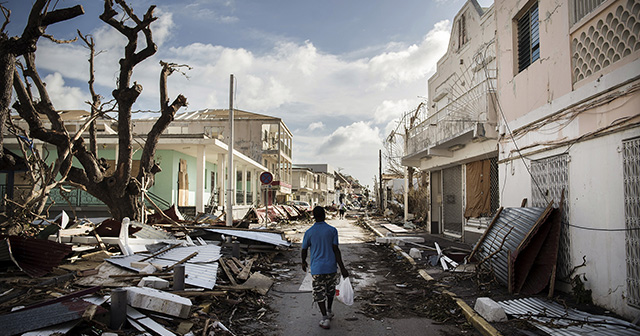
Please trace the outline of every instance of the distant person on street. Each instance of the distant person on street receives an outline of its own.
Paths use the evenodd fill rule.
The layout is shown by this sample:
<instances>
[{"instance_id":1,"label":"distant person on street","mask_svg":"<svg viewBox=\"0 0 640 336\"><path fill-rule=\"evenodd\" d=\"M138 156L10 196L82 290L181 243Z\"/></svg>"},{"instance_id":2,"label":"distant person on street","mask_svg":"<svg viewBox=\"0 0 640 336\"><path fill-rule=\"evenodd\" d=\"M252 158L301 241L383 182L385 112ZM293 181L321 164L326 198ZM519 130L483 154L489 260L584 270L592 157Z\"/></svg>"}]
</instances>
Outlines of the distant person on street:
<instances>
[{"instance_id":1,"label":"distant person on street","mask_svg":"<svg viewBox=\"0 0 640 336\"><path fill-rule=\"evenodd\" d=\"M344 219L345 211L346 211L346 207L344 203L345 202L341 202L339 206L339 217L340 219Z\"/></svg>"},{"instance_id":2,"label":"distant person on street","mask_svg":"<svg viewBox=\"0 0 640 336\"><path fill-rule=\"evenodd\" d=\"M326 214L324 208L317 206L313 210L313 214L315 221L314 225L306 231L303 238L301 254L302 260L302 268L306 273L307 267L307 254L310 249L310 271L312 276L313 300L317 303L322 314L322 319L319 324L323 329L330 329L330 321L334 315L332 311L332 305L335 294L335 288L338 280L337 267L339 265L342 276L346 278L349 274L343 263L340 250L338 244L338 233L336 228L330 225L325 222Z\"/></svg>"}]
</instances>

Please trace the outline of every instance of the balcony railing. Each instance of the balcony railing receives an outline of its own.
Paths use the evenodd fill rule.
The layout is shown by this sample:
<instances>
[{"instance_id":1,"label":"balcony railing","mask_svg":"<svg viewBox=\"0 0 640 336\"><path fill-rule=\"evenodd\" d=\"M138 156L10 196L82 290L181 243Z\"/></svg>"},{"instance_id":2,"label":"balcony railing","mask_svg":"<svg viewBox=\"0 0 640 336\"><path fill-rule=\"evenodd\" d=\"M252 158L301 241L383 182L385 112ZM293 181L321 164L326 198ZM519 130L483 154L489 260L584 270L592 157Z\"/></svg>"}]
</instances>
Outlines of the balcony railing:
<instances>
[{"instance_id":1,"label":"balcony railing","mask_svg":"<svg viewBox=\"0 0 640 336\"><path fill-rule=\"evenodd\" d=\"M465 92L431 115L409 131L406 155L411 155L453 139L473 129L479 123L495 122L495 111L491 107L491 95L494 91L489 89L489 83L491 83L491 87L495 89L495 71L491 71L492 77L484 80L478 83Z\"/></svg>"}]
</instances>

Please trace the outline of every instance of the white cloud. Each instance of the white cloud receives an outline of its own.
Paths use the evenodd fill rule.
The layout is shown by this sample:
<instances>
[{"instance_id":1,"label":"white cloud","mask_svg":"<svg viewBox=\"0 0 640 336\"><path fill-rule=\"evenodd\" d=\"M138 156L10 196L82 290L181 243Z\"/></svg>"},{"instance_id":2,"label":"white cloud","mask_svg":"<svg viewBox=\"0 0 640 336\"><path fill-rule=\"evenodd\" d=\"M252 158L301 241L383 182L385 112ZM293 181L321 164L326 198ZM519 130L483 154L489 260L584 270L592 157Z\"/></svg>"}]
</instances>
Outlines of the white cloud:
<instances>
[{"instance_id":1,"label":"white cloud","mask_svg":"<svg viewBox=\"0 0 640 336\"><path fill-rule=\"evenodd\" d=\"M42 80L46 83L47 91L56 109L61 110L84 109L86 110L88 106L85 102L87 100L85 94L78 88L64 86L65 83L60 73L57 72L47 76Z\"/></svg>"},{"instance_id":2,"label":"white cloud","mask_svg":"<svg viewBox=\"0 0 640 336\"><path fill-rule=\"evenodd\" d=\"M166 12L159 8L157 8L154 13L158 19L154 22L151 25L152 32L154 40L158 47L162 47L164 43L171 35L171 30L174 25L172 12Z\"/></svg>"},{"instance_id":3,"label":"white cloud","mask_svg":"<svg viewBox=\"0 0 640 336\"><path fill-rule=\"evenodd\" d=\"M310 124L307 129L310 131L319 130L321 130L325 128L325 126L323 122L314 122Z\"/></svg>"},{"instance_id":4,"label":"white cloud","mask_svg":"<svg viewBox=\"0 0 640 336\"><path fill-rule=\"evenodd\" d=\"M328 163L333 166L346 168L344 172L351 175L360 180L361 183L371 185L373 176L377 173L377 166L372 162L377 162L378 152L382 145L382 140L377 127L373 127L368 123L361 121L339 127L331 134L324 136L311 136L304 133L294 135L294 163Z\"/></svg>"},{"instance_id":5,"label":"white cloud","mask_svg":"<svg viewBox=\"0 0 640 336\"><path fill-rule=\"evenodd\" d=\"M294 163L326 163L343 166L347 172L369 183L376 170L377 154L382 145L382 141L403 113L415 108L426 91L426 80L436 69L437 60L445 53L448 44L450 25L449 21L439 21L420 43L407 46L390 43L383 53L371 58L348 59L342 56L323 53L310 41L299 43L281 41L265 54L256 54L249 50L202 43L194 43L178 47L169 47L173 26L172 17L163 13L155 36L165 43L154 56L138 65L134 71L133 79L145 88L134 109L157 110L159 106L158 81L160 69L159 60L190 65L194 69L187 72L188 78L175 73L169 78L169 96L172 101L180 93L187 97L190 111L208 108L227 108L229 101L229 75L234 74L237 81L235 108L281 117L290 129L298 130L294 137ZM59 72L60 80L70 78L87 82L87 51L78 43L70 45L56 45L42 40L38 52L38 65L52 72ZM105 51L97 57L96 79L101 93L109 100L116 82L119 69L118 61L122 56L125 39L111 27L103 26L93 32L99 50ZM54 92L64 101L85 101L89 96L79 97L86 87L75 91L68 88ZM329 136L323 130L335 130ZM313 131L314 136L303 133ZM324 138L315 135L324 134Z\"/></svg>"}]
</instances>

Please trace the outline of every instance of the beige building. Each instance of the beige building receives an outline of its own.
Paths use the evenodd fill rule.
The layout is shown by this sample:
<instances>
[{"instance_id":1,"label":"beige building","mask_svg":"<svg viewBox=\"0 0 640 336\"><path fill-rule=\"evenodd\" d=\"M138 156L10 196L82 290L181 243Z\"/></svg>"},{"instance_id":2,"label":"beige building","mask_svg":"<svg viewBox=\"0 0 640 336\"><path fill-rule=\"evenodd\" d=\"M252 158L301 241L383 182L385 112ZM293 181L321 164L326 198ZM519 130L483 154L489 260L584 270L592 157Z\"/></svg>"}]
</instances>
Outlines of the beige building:
<instances>
[{"instance_id":1,"label":"beige building","mask_svg":"<svg viewBox=\"0 0 640 336\"><path fill-rule=\"evenodd\" d=\"M173 204L177 205L184 213L193 215L210 210L207 206L216 206L220 209L225 207L226 198L224 197L227 187L228 148L226 143L203 133L201 129L185 127L173 128L173 122L169 130L159 137L155 158L162 170L155 175L155 184L145 193L159 206L164 209ZM257 201L260 193L258 176L268 169L236 149L233 160L236 179L233 185L234 218L241 218L249 207ZM106 215L106 206L100 201L83 190L66 187L69 191L63 194L57 189L50 194L50 200L54 203L52 211L62 210L80 212L85 215ZM110 171L114 170L118 147L118 138L114 121L109 119L97 119L97 127L98 158L104 158L111 167ZM150 128L157 119L152 118L145 120L134 120L134 147L132 171L137 174L141 153L148 130L140 131L146 127ZM59 111L67 130L72 134L80 129L90 115L86 110ZM16 137L5 135L5 146L19 154L18 143ZM35 140L34 147L42 153L55 153L55 147ZM15 187L18 193L28 187L26 180L19 176L15 180ZM7 184L7 174L0 174L0 186ZM26 127L24 120L15 116L14 123ZM51 162L55 159L55 155L50 155L47 160ZM149 203L147 209L156 210ZM88 143L87 132L84 141Z\"/></svg>"},{"instance_id":2,"label":"beige building","mask_svg":"<svg viewBox=\"0 0 640 336\"><path fill-rule=\"evenodd\" d=\"M429 203L430 224L428 228L431 233L443 234L462 239L472 244L478 239L499 207L497 159L497 112L492 98L496 88L495 17L494 8L481 8L475 0L468 0L453 19L452 30L447 52L437 63L437 71L428 81L428 103L422 104L410 115L405 116L408 126L406 149L401 163L405 166L414 167L429 173L430 198Z\"/></svg>"},{"instance_id":3,"label":"beige building","mask_svg":"<svg viewBox=\"0 0 640 336\"><path fill-rule=\"evenodd\" d=\"M295 165L292 169L292 192L294 200L305 201L312 205L313 204L313 194L315 183L315 174L311 169L307 168L297 167Z\"/></svg>"},{"instance_id":4,"label":"beige building","mask_svg":"<svg viewBox=\"0 0 640 336\"><path fill-rule=\"evenodd\" d=\"M234 151L238 151L267 168L273 176L273 181L268 190L263 189L259 202L264 205L266 199L272 202L283 203L291 199L292 167L292 134L282 119L240 110L234 110ZM206 109L203 110L178 114L164 134L203 134L210 138L217 139L228 144L229 114L229 109ZM153 120L134 120L134 133L144 134L150 130ZM267 199L267 193L271 193Z\"/></svg>"},{"instance_id":5,"label":"beige building","mask_svg":"<svg viewBox=\"0 0 640 336\"><path fill-rule=\"evenodd\" d=\"M313 181L307 184L307 186L311 187L312 191L307 200L312 206L315 205L326 206L330 205L334 202L337 202L336 199L335 179L334 170L329 164L297 164L294 166L301 171L301 176L303 175L302 170L307 170L313 172ZM298 199L296 194L296 199Z\"/></svg>"},{"instance_id":6,"label":"beige building","mask_svg":"<svg viewBox=\"0 0 640 336\"><path fill-rule=\"evenodd\" d=\"M564 190L563 221L557 267L556 287L571 291L571 280L580 277L595 303L628 318L640 316L640 182L640 7L639 0L550 0L524 1L496 0L494 4L497 36L498 98L500 110L498 162L502 205L509 207L520 206L523 199L528 199L531 206L545 206L552 201L558 203Z\"/></svg>"}]
</instances>

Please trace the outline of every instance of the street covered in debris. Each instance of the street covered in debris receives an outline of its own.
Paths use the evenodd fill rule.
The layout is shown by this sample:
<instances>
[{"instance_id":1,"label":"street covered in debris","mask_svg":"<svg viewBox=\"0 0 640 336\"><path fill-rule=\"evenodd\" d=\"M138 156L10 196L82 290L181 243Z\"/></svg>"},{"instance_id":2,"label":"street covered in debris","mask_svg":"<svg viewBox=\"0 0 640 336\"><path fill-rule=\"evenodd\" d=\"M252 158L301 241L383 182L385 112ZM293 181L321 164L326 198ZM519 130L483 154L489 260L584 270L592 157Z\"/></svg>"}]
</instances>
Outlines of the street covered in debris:
<instances>
[{"instance_id":1,"label":"street covered in debris","mask_svg":"<svg viewBox=\"0 0 640 336\"><path fill-rule=\"evenodd\" d=\"M158 5L136 0L70 1L34 0L0 2L0 321L0 336L7 335L386 335L478 335L493 336L640 335L640 0L415 1L410 4L371 0L365 12L354 2L158 1Z\"/></svg>"},{"instance_id":2,"label":"street covered in debris","mask_svg":"<svg viewBox=\"0 0 640 336\"><path fill-rule=\"evenodd\" d=\"M480 297L500 303L519 298L509 293L492 272L477 267L478 261L466 262L474 248L463 243L429 234L420 229L395 225L386 218L361 211L350 211L344 219L339 219L337 213L329 213L328 223L338 229L343 257L351 275L356 300L351 307L335 302L335 315L329 331L318 328L319 312L312 303L310 277L301 270L300 247L303 233L314 223L307 215L293 216L265 227L254 222L244 229L177 219L176 224L149 225L125 220L121 226L108 219L95 228L87 219L76 226L62 217L56 225L75 226L44 236L46 229L32 231L34 238L11 236L3 238L0 286L0 323L4 326L0 334L50 335L54 333L92 335L116 334L189 335L230 334L237 335L276 335L299 334L400 335L413 334L438 335L479 335L489 329L494 335L544 335L530 315L522 319L498 320L481 328L474 324L484 320L471 310ZM630 324L607 316L605 325L617 326L632 333L638 330ZM587 313L571 323L586 328L599 317ZM576 305L576 301L567 296L565 304ZM592 312L598 312L597 308L585 306Z\"/></svg>"}]
</instances>

